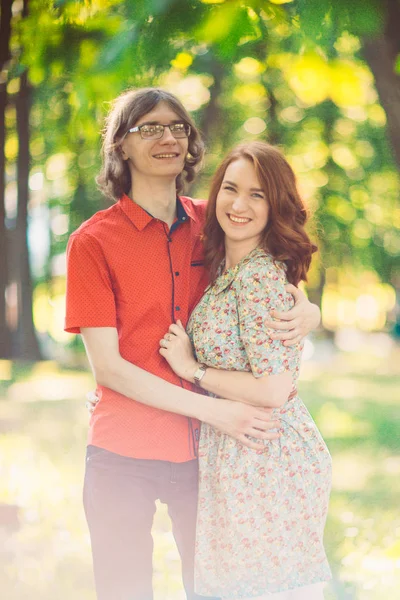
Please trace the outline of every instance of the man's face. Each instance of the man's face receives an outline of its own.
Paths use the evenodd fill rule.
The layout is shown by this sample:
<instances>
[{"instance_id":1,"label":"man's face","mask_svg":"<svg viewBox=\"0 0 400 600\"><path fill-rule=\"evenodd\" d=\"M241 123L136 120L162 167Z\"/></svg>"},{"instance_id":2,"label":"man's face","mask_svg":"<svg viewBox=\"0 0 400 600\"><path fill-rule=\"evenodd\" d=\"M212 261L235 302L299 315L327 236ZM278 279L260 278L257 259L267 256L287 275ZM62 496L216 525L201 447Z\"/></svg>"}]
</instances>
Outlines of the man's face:
<instances>
[{"instance_id":1,"label":"man's face","mask_svg":"<svg viewBox=\"0 0 400 600\"><path fill-rule=\"evenodd\" d=\"M123 157L129 164L133 181L138 182L142 178L156 178L175 179L183 170L184 165L188 150L188 138L175 139L167 126L161 139L151 140L142 138L140 132L128 133L121 146ZM136 121L135 126L146 124L157 124L168 125L183 121L165 102L161 101L154 109Z\"/></svg>"}]
</instances>

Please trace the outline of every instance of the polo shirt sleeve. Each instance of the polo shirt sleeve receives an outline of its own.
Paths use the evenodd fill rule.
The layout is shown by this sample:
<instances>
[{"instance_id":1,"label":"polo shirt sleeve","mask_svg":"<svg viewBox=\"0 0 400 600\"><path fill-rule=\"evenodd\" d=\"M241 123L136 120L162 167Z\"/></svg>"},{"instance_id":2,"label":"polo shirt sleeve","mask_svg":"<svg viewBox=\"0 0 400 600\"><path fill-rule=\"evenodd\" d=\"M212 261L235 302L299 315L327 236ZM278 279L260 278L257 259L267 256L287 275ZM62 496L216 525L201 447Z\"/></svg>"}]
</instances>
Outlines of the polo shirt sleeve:
<instances>
[{"instance_id":1,"label":"polo shirt sleeve","mask_svg":"<svg viewBox=\"0 0 400 600\"><path fill-rule=\"evenodd\" d=\"M68 243L67 252L67 275L65 331L72 333L80 333L81 327L116 327L117 323L115 298L109 270L103 251L98 241L93 236L83 233L71 235Z\"/></svg>"}]
</instances>

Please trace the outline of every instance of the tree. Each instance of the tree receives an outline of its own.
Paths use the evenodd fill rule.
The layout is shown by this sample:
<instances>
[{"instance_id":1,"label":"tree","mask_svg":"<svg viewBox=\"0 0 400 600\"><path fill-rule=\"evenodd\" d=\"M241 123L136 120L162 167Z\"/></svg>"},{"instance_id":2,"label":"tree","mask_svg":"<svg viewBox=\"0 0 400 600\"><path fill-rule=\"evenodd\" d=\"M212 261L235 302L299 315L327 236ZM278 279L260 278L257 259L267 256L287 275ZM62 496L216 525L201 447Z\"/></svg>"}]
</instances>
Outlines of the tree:
<instances>
[{"instance_id":1,"label":"tree","mask_svg":"<svg viewBox=\"0 0 400 600\"><path fill-rule=\"evenodd\" d=\"M388 122L387 129L397 164L400 170L400 76L395 67L400 66L398 59L400 52L400 4L398 0L385 0L382 4L384 12L385 24L383 30L378 35L363 38L363 53L369 65L374 76L376 88L382 105L386 113Z\"/></svg>"},{"instance_id":2,"label":"tree","mask_svg":"<svg viewBox=\"0 0 400 600\"><path fill-rule=\"evenodd\" d=\"M17 186L18 197L16 226L13 237L14 251L15 279L17 283L17 302L18 320L14 340L13 355L19 358L31 360L38 360L42 358L35 332L32 316L32 304L33 290L28 248L27 231L29 192L30 150L29 151L30 134L29 119L31 99L31 90L28 81L28 74L25 69L20 78L20 87L16 102L18 145L17 174L18 181ZM24 0L23 16L26 16L28 0Z\"/></svg>"},{"instance_id":3,"label":"tree","mask_svg":"<svg viewBox=\"0 0 400 600\"><path fill-rule=\"evenodd\" d=\"M6 70L11 57L10 46L12 10L10 0L1 0L0 27L0 358L10 358L12 353L11 346L11 336L7 321L6 308L6 294L8 283L8 256L7 239L8 233L5 224L5 140L6 136L5 119L5 113L7 105L7 83Z\"/></svg>"}]
</instances>

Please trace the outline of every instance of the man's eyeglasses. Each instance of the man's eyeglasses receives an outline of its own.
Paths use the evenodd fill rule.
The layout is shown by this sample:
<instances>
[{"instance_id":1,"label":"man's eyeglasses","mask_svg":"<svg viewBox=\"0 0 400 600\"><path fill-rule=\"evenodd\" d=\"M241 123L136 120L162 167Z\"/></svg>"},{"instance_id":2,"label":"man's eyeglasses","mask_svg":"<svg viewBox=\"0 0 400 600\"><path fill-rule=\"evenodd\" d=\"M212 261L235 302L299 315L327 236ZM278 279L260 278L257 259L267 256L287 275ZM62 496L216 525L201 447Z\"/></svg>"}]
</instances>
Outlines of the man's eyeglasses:
<instances>
[{"instance_id":1,"label":"man's eyeglasses","mask_svg":"<svg viewBox=\"0 0 400 600\"><path fill-rule=\"evenodd\" d=\"M168 127L173 137L177 139L189 137L191 131L191 127L186 123L174 123L169 125L155 124L145 124L131 128L127 131L126 135L129 133L140 132L142 139L152 140L159 139L163 137L165 128Z\"/></svg>"}]
</instances>

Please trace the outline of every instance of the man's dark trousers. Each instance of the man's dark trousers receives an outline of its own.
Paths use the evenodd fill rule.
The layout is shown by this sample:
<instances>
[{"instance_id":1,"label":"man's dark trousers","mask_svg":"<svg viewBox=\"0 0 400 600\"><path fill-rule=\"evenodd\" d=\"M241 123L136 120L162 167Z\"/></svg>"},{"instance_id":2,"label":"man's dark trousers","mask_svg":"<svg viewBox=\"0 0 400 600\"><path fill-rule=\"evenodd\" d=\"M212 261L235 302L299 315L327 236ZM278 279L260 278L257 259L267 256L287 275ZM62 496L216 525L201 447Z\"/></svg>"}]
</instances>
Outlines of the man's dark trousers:
<instances>
[{"instance_id":1,"label":"man's dark trousers","mask_svg":"<svg viewBox=\"0 0 400 600\"><path fill-rule=\"evenodd\" d=\"M152 583L152 559L153 543L151 532L156 499L167 504L173 527L173 532L181 558L183 580L188 600L199 600L205 598L194 593L194 556L198 482L198 465L196 460L180 463L173 463L165 461L137 459L124 457L94 446L89 446L87 452L84 492L84 504L91 537L95 579L98 600L153 600Z\"/></svg>"}]
</instances>

